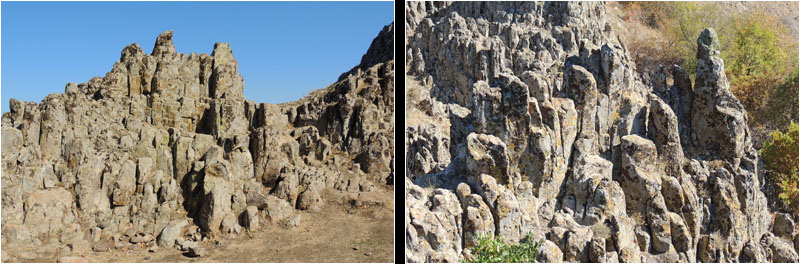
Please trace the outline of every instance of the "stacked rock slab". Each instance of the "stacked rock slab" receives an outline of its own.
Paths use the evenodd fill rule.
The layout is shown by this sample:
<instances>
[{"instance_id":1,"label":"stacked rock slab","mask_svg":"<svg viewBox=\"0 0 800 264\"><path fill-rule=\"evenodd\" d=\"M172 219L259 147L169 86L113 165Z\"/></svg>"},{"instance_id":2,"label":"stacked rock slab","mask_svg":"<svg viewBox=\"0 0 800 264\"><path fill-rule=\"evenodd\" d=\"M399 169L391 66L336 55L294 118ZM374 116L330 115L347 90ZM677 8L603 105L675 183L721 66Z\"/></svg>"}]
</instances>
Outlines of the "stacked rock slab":
<instances>
[{"instance_id":1,"label":"stacked rock slab","mask_svg":"<svg viewBox=\"0 0 800 264\"><path fill-rule=\"evenodd\" d=\"M407 150L405 246L407 262L454 262L468 257L478 234L500 235L506 242L517 242L530 233L536 239L544 240L538 256L540 262L721 262L752 261L797 262L797 233L785 232L783 219L779 227L771 227L772 220L762 188L764 173L750 139L746 112L729 90L715 32L711 28L699 33L695 82L680 66L663 67L645 82L637 73L628 51L606 21L603 2L407 2L406 7L406 80L419 88L407 103L425 116L407 126Z\"/></svg>"},{"instance_id":2,"label":"stacked rock slab","mask_svg":"<svg viewBox=\"0 0 800 264\"><path fill-rule=\"evenodd\" d=\"M66 85L65 93L49 94L40 104L10 100L10 111L2 115L2 233L4 260L15 254L14 249L33 252L43 257L70 254L89 248L100 250L125 247L145 249L151 245L169 247L191 240L241 232L242 226L257 229L260 217L275 223L289 220L296 210L317 210L327 202L322 197L349 197L347 193L373 192L380 185L391 184L393 176L393 140L394 64L391 39L377 38L360 64L329 87L315 91L299 101L276 105L246 100L243 94L244 82L229 43L216 43L212 55L176 53L172 40L174 32L166 31L158 36L152 52L146 55L136 43L125 47L119 60L105 77L95 77L86 83ZM393 34L393 25L388 25L380 35Z\"/></svg>"}]
</instances>

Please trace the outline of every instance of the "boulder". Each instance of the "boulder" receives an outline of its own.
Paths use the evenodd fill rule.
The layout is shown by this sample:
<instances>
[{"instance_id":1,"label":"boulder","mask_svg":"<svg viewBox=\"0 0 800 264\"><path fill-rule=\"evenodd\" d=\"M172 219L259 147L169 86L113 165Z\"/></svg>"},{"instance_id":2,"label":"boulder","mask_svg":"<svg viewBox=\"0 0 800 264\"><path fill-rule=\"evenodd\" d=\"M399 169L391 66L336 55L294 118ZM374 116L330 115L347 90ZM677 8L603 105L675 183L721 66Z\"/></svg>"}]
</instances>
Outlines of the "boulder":
<instances>
[{"instance_id":1,"label":"boulder","mask_svg":"<svg viewBox=\"0 0 800 264\"><path fill-rule=\"evenodd\" d=\"M549 240L545 240L541 245L538 250L537 255L537 261L545 263L558 263L563 261L563 254L560 249L556 244Z\"/></svg>"},{"instance_id":2,"label":"boulder","mask_svg":"<svg viewBox=\"0 0 800 264\"><path fill-rule=\"evenodd\" d=\"M77 220L74 209L74 199L72 194L64 188L53 188L51 189L35 191L28 196L24 203L24 207L25 217L22 223L24 227L30 231L30 235L34 237L41 236L51 236L59 233L70 224Z\"/></svg>"},{"instance_id":3,"label":"boulder","mask_svg":"<svg viewBox=\"0 0 800 264\"><path fill-rule=\"evenodd\" d=\"M776 214L773 222L772 231L776 236L784 238L790 240L794 237L795 231L795 222L792 218L791 214L787 213L780 213Z\"/></svg>"},{"instance_id":4,"label":"boulder","mask_svg":"<svg viewBox=\"0 0 800 264\"><path fill-rule=\"evenodd\" d=\"M260 220L258 207L254 206L248 206L245 211L242 215L242 221L241 221L248 230L251 231L257 230L260 226L260 224L259 220Z\"/></svg>"},{"instance_id":5,"label":"boulder","mask_svg":"<svg viewBox=\"0 0 800 264\"><path fill-rule=\"evenodd\" d=\"M236 218L233 214L233 213L228 212L223 218L221 224L220 231L222 234L231 235L239 234L241 231L241 227L238 223L237 219Z\"/></svg>"},{"instance_id":6,"label":"boulder","mask_svg":"<svg viewBox=\"0 0 800 264\"><path fill-rule=\"evenodd\" d=\"M465 208L464 223L464 232L463 237L465 248L470 248L477 245L478 237L482 235L487 236L493 236L495 231L495 224L494 219L489 207L485 204L480 196L476 194L470 194L464 198L462 204Z\"/></svg>"},{"instance_id":7,"label":"boulder","mask_svg":"<svg viewBox=\"0 0 800 264\"><path fill-rule=\"evenodd\" d=\"M467 136L465 151L463 155L466 172L473 179L472 182L477 182L476 178L482 174L487 174L497 178L499 184L506 185L511 185L509 162L506 145L497 137L490 135L473 133Z\"/></svg>"},{"instance_id":8,"label":"boulder","mask_svg":"<svg viewBox=\"0 0 800 264\"><path fill-rule=\"evenodd\" d=\"M268 196L265 205L264 210L267 220L274 224L289 218L294 214L294 210L292 206L285 200L272 196Z\"/></svg>"},{"instance_id":9,"label":"boulder","mask_svg":"<svg viewBox=\"0 0 800 264\"><path fill-rule=\"evenodd\" d=\"M231 198L233 190L230 182L225 178L229 176L227 167L224 163L217 162L206 166L205 170L206 174L203 181L203 201L198 218L199 225L204 231L214 233L218 232L221 224L226 214L231 212Z\"/></svg>"},{"instance_id":10,"label":"boulder","mask_svg":"<svg viewBox=\"0 0 800 264\"><path fill-rule=\"evenodd\" d=\"M315 181L310 184L305 191L300 194L297 199L297 208L301 210L316 211L320 210L324 202L321 196L321 193L324 187L321 181Z\"/></svg>"},{"instance_id":11,"label":"boulder","mask_svg":"<svg viewBox=\"0 0 800 264\"><path fill-rule=\"evenodd\" d=\"M286 200L293 208L296 207L297 200L299 193L299 183L298 176L295 171L283 170L280 175L278 179L278 183L273 192L276 197Z\"/></svg>"},{"instance_id":12,"label":"boulder","mask_svg":"<svg viewBox=\"0 0 800 264\"><path fill-rule=\"evenodd\" d=\"M206 255L207 254L206 250L203 247L197 246L193 247L190 247L187 254L191 257L201 257Z\"/></svg>"},{"instance_id":13,"label":"boulder","mask_svg":"<svg viewBox=\"0 0 800 264\"><path fill-rule=\"evenodd\" d=\"M694 89L691 127L697 146L701 149L725 159L744 156L745 146L750 144L750 138L743 106L730 91L730 85L725 73L724 63L720 56L719 40L714 29L708 28L703 30L697 40L698 49L697 54L698 61Z\"/></svg>"},{"instance_id":14,"label":"boulder","mask_svg":"<svg viewBox=\"0 0 800 264\"><path fill-rule=\"evenodd\" d=\"M162 230L157 239L157 244L162 247L172 247L175 243L176 239L180 237L182 233L182 229L188 224L186 220L179 219L177 220L173 220L168 223Z\"/></svg>"}]
</instances>

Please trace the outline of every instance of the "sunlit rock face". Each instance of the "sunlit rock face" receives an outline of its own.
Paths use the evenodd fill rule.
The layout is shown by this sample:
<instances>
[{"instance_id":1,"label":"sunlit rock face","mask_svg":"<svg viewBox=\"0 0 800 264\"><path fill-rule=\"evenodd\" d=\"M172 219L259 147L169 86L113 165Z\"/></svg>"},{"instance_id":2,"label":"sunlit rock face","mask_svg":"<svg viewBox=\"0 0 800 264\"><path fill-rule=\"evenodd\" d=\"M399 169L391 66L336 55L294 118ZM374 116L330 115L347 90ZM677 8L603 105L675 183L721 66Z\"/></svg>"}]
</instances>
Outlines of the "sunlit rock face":
<instances>
[{"instance_id":1,"label":"sunlit rock face","mask_svg":"<svg viewBox=\"0 0 800 264\"><path fill-rule=\"evenodd\" d=\"M697 76L690 76L679 66L666 66L646 77L637 74L629 53L606 21L604 2L407 2L406 7L406 81L414 86L408 89L407 109L414 119L408 121L406 159L406 259L411 262L456 261L469 257L478 233L499 235L508 242L517 242L529 233L543 241L539 254L539 261L602 262L674 262L797 261L796 236L776 236L762 187L763 171L750 139L746 114L738 100L731 94L713 28L699 32Z\"/></svg>"}]
</instances>

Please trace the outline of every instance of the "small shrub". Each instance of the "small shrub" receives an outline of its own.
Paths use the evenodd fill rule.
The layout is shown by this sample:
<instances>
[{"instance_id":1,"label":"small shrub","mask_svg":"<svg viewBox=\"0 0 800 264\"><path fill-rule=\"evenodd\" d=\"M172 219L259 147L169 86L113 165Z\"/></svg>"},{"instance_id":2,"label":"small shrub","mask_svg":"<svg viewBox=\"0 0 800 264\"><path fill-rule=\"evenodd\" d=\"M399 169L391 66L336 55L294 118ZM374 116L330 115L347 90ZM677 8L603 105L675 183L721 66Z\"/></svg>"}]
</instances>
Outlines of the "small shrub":
<instances>
[{"instance_id":1,"label":"small shrub","mask_svg":"<svg viewBox=\"0 0 800 264\"><path fill-rule=\"evenodd\" d=\"M603 223L602 222L598 222L591 226L591 230L593 231L595 237L597 237L605 239L609 239L611 236L611 231L609 227Z\"/></svg>"},{"instance_id":2,"label":"small shrub","mask_svg":"<svg viewBox=\"0 0 800 264\"><path fill-rule=\"evenodd\" d=\"M680 2L663 2L658 4L665 5L666 14L662 23L662 30L666 36L669 48L668 52L673 55L681 66L692 76L696 74L697 60L697 38L704 28L712 27L717 31L721 49L724 50L729 44L727 31L728 27L721 27L720 25L726 22L724 17L716 16L709 16L708 14L714 13L718 6L714 3Z\"/></svg>"},{"instance_id":3,"label":"small shrub","mask_svg":"<svg viewBox=\"0 0 800 264\"><path fill-rule=\"evenodd\" d=\"M791 121L786 133L779 131L772 132L769 137L765 142L763 148L759 151L764 163L767 174L767 181L776 186L779 192L778 196L785 204L793 209L797 215L798 205L798 125Z\"/></svg>"},{"instance_id":4,"label":"small shrub","mask_svg":"<svg viewBox=\"0 0 800 264\"><path fill-rule=\"evenodd\" d=\"M479 241L472 249L472 257L463 261L469 263L531 263L535 262L538 249L543 240L535 241L532 234L529 233L525 239L519 243L515 244L508 244L503 242L500 236L496 236L481 234L478 237Z\"/></svg>"},{"instance_id":5,"label":"small shrub","mask_svg":"<svg viewBox=\"0 0 800 264\"><path fill-rule=\"evenodd\" d=\"M646 222L641 212L635 211L630 214L630 218L635 226L642 226L646 225Z\"/></svg>"},{"instance_id":6,"label":"small shrub","mask_svg":"<svg viewBox=\"0 0 800 264\"><path fill-rule=\"evenodd\" d=\"M710 236L713 242L714 247L717 249L724 249L727 242L727 240L723 238L723 237L720 231L718 230L714 232L710 235Z\"/></svg>"},{"instance_id":7,"label":"small shrub","mask_svg":"<svg viewBox=\"0 0 800 264\"><path fill-rule=\"evenodd\" d=\"M427 179L429 180L426 180L423 187L428 195L434 194L433 193L437 187L436 185L436 181L431 179Z\"/></svg>"}]
</instances>

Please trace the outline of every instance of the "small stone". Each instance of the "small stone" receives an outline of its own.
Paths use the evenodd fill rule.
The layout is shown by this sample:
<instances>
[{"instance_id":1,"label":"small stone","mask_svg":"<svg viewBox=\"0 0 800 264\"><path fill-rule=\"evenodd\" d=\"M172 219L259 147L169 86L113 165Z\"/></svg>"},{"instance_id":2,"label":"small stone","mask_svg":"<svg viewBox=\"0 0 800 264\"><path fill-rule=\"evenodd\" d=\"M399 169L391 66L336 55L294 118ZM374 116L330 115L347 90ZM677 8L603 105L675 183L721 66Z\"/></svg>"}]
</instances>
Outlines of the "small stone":
<instances>
[{"instance_id":1,"label":"small stone","mask_svg":"<svg viewBox=\"0 0 800 264\"><path fill-rule=\"evenodd\" d=\"M131 238L130 242L135 244L149 242L154 240L154 239L153 235L149 234L144 234L142 235L135 235L135 236Z\"/></svg>"},{"instance_id":2,"label":"small stone","mask_svg":"<svg viewBox=\"0 0 800 264\"><path fill-rule=\"evenodd\" d=\"M180 247L181 250L187 250L191 248L199 246L197 245L199 244L195 241L180 239L179 240L178 238L177 243Z\"/></svg>"},{"instance_id":3,"label":"small stone","mask_svg":"<svg viewBox=\"0 0 800 264\"><path fill-rule=\"evenodd\" d=\"M107 240L101 240L94 245L92 249L96 252L105 252L109 251L112 247L111 241Z\"/></svg>"},{"instance_id":4,"label":"small stone","mask_svg":"<svg viewBox=\"0 0 800 264\"><path fill-rule=\"evenodd\" d=\"M283 223L284 227L291 228L295 228L300 226L302 221L302 219L301 215L297 214L296 214L286 219Z\"/></svg>"},{"instance_id":5,"label":"small stone","mask_svg":"<svg viewBox=\"0 0 800 264\"><path fill-rule=\"evenodd\" d=\"M101 230L99 227L95 227L90 230L91 243L92 242L96 242L100 240L101 234Z\"/></svg>"}]
</instances>

